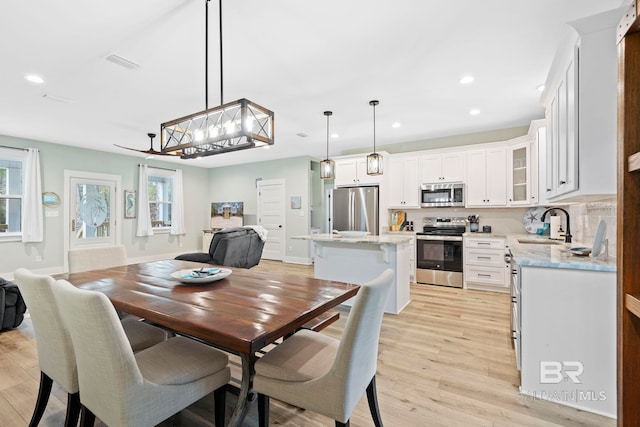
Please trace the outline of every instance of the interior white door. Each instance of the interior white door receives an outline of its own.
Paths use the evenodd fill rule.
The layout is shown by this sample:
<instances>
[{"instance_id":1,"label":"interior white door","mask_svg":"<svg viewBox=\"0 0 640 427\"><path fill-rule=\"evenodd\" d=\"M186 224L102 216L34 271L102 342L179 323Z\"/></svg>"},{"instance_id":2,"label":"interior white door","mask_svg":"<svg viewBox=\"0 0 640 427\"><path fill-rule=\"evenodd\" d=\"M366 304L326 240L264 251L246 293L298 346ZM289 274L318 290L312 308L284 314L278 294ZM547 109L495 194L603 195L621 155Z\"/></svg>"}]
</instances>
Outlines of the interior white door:
<instances>
[{"instance_id":1,"label":"interior white door","mask_svg":"<svg viewBox=\"0 0 640 427\"><path fill-rule=\"evenodd\" d=\"M286 245L285 210L285 181L281 179L271 180L258 181L257 191L258 207L258 224L268 230L267 237L261 258L282 261L285 255Z\"/></svg>"}]
</instances>

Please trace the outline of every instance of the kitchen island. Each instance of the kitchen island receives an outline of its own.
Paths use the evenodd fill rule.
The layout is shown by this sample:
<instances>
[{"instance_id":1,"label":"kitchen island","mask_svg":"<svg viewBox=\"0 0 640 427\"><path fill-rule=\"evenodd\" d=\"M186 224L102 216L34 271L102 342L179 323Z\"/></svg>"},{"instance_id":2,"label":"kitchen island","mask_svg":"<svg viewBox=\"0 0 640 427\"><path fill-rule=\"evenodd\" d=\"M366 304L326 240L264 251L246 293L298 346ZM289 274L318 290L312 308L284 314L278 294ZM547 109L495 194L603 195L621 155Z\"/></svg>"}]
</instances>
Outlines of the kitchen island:
<instances>
[{"instance_id":1,"label":"kitchen island","mask_svg":"<svg viewBox=\"0 0 640 427\"><path fill-rule=\"evenodd\" d=\"M385 308L385 313L398 314L410 303L410 269L409 262L411 248L410 244L411 236L392 236L388 235L347 238L332 234L312 234L314 235L296 236L292 238L309 240L313 242L314 258L314 277L323 279L362 284L374 279L389 267L395 272L393 286L389 294ZM348 300L345 304L350 305L352 300Z\"/></svg>"},{"instance_id":2,"label":"kitchen island","mask_svg":"<svg viewBox=\"0 0 640 427\"><path fill-rule=\"evenodd\" d=\"M616 268L615 258L601 255L596 258L572 255L569 248L583 245L571 244L535 237L521 237L509 236L508 244L512 258L512 331L518 366L521 370L521 380L520 391L531 398L548 400L615 418L616 410Z\"/></svg>"}]
</instances>

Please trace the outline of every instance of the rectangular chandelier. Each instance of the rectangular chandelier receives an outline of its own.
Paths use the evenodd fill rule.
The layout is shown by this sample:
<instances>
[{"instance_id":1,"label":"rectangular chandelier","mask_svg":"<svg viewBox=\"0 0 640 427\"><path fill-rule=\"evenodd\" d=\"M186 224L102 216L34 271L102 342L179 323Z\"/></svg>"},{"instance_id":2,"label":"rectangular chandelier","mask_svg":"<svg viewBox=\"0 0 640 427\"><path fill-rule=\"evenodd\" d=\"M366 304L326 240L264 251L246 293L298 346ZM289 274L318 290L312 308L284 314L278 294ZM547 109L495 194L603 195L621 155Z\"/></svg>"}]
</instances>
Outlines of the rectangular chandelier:
<instances>
[{"instance_id":1,"label":"rectangular chandelier","mask_svg":"<svg viewBox=\"0 0 640 427\"><path fill-rule=\"evenodd\" d=\"M182 159L190 159L274 144L274 112L243 98L238 100L228 103L161 124L161 151L165 153L179 153Z\"/></svg>"}]
</instances>

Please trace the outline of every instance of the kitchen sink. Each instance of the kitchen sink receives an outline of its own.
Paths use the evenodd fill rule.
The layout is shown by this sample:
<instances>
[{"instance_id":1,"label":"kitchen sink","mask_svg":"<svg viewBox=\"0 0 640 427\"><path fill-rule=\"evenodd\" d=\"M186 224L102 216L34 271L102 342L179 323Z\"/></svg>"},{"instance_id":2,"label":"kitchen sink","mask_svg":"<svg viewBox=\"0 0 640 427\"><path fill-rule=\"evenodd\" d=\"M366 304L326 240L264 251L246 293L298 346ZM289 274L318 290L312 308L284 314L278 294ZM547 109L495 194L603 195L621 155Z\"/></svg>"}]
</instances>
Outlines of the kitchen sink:
<instances>
[{"instance_id":1,"label":"kitchen sink","mask_svg":"<svg viewBox=\"0 0 640 427\"><path fill-rule=\"evenodd\" d=\"M549 245L558 245L562 244L562 242L553 240L545 239L518 239L518 242L522 244L528 244Z\"/></svg>"}]
</instances>

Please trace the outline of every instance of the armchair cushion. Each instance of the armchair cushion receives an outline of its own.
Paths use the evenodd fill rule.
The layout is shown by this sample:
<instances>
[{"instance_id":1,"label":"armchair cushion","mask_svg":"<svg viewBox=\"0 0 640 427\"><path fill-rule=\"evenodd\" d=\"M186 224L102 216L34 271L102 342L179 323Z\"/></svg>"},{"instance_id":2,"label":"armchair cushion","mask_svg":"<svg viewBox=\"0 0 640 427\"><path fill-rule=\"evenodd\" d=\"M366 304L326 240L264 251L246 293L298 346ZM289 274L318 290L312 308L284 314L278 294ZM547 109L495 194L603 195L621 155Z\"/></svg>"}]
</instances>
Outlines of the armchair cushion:
<instances>
[{"instance_id":1,"label":"armchair cushion","mask_svg":"<svg viewBox=\"0 0 640 427\"><path fill-rule=\"evenodd\" d=\"M250 268L258 264L260 260L264 246L264 242L255 230L249 227L237 227L222 230L215 233L211 242L208 253L193 253L178 255L176 259L242 268Z\"/></svg>"}]
</instances>

